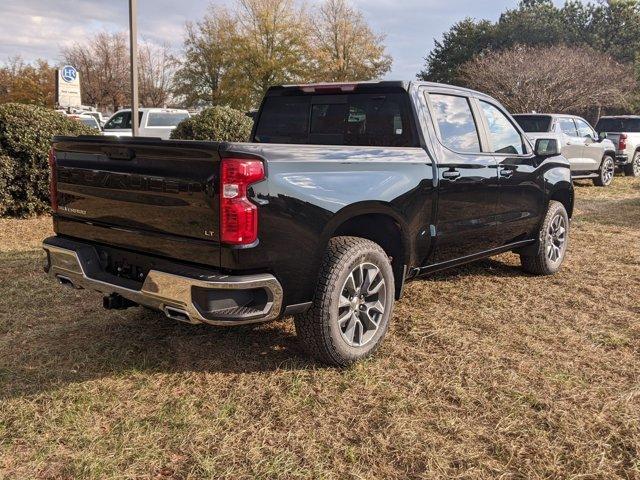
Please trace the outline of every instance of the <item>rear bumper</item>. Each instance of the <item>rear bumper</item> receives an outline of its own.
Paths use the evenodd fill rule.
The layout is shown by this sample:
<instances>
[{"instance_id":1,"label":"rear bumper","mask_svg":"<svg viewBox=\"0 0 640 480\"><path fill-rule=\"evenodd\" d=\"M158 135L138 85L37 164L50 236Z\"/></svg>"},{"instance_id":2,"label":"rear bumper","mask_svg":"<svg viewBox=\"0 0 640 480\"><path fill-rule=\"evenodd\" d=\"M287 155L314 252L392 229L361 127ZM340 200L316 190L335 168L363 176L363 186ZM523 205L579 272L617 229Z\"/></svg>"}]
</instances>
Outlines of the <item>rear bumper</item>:
<instances>
[{"instance_id":1,"label":"rear bumper","mask_svg":"<svg viewBox=\"0 0 640 480\"><path fill-rule=\"evenodd\" d=\"M615 159L617 164L620 165L626 165L630 160L628 155L624 154L617 154Z\"/></svg>"},{"instance_id":2,"label":"rear bumper","mask_svg":"<svg viewBox=\"0 0 640 480\"><path fill-rule=\"evenodd\" d=\"M235 325L264 322L279 318L282 307L283 290L275 276L264 274L231 276L212 270L204 269L163 261L161 269L150 268L139 282L109 273L104 267L106 253L93 245L60 237L50 237L43 242L43 248L47 254L45 271L64 285L101 292L105 296L118 295L131 302L163 312L171 318L192 323L204 323L216 325Z\"/></svg>"}]
</instances>

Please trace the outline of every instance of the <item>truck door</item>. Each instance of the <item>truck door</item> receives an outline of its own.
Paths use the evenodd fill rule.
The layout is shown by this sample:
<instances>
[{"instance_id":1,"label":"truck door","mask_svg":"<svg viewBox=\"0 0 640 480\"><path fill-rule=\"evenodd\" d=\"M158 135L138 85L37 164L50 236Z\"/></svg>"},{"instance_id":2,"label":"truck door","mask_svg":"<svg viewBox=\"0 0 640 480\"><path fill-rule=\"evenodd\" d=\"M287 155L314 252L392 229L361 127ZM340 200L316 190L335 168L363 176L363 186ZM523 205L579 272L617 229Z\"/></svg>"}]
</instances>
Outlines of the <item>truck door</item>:
<instances>
[{"instance_id":1,"label":"truck door","mask_svg":"<svg viewBox=\"0 0 640 480\"><path fill-rule=\"evenodd\" d=\"M602 143L598 141L598 137L591 125L581 118L575 118L574 120L577 126L578 134L583 140L584 144L583 153L583 159L586 170L596 171L600 168L600 164L604 156L604 147Z\"/></svg>"},{"instance_id":2,"label":"truck door","mask_svg":"<svg viewBox=\"0 0 640 480\"><path fill-rule=\"evenodd\" d=\"M531 150L523 134L500 107L483 99L478 99L476 104L486 132L487 150L491 152L496 160L499 179L499 190L496 214L498 247L530 239L536 232L544 210L544 190L537 167L541 162Z\"/></svg>"},{"instance_id":3,"label":"truck door","mask_svg":"<svg viewBox=\"0 0 640 480\"><path fill-rule=\"evenodd\" d=\"M584 155L585 140L579 136L574 120L569 117L562 117L557 120L562 133L561 136L562 140L561 149L562 154L570 163L571 171L575 173L580 171L589 170L589 166L585 166L583 155Z\"/></svg>"},{"instance_id":4,"label":"truck door","mask_svg":"<svg viewBox=\"0 0 640 480\"><path fill-rule=\"evenodd\" d=\"M436 132L438 152L438 191L435 250L431 263L435 264L454 260L490 249L496 245L496 234L495 219L498 189L497 163L493 155L484 153L482 149L477 121L473 113L469 97L438 90L427 93L429 109Z\"/></svg>"}]
</instances>

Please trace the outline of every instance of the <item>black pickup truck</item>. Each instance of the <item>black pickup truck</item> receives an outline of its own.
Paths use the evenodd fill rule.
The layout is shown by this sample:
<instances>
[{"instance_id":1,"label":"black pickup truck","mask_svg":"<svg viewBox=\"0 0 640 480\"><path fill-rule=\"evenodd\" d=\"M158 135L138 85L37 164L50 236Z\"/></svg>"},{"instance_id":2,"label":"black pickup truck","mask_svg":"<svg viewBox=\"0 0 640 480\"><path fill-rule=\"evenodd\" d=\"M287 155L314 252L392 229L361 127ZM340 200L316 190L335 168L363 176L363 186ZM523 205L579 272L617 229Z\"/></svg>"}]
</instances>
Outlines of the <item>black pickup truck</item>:
<instances>
[{"instance_id":1,"label":"black pickup truck","mask_svg":"<svg viewBox=\"0 0 640 480\"><path fill-rule=\"evenodd\" d=\"M451 86L419 82L367 82L361 83L274 87L269 90L258 112L250 143L167 141L151 138L57 137L50 155L53 220L56 235L45 240L46 271L64 285L102 292L106 308L120 309L138 305L164 312L172 320L219 325L238 325L294 316L298 336L309 352L328 364L347 365L375 352L386 333L395 301L401 298L405 282L425 274L507 251L517 251L527 272L543 275L555 273L563 263L574 196L569 167L554 139L539 139L533 147L517 124L499 103L484 94Z\"/></svg>"}]
</instances>

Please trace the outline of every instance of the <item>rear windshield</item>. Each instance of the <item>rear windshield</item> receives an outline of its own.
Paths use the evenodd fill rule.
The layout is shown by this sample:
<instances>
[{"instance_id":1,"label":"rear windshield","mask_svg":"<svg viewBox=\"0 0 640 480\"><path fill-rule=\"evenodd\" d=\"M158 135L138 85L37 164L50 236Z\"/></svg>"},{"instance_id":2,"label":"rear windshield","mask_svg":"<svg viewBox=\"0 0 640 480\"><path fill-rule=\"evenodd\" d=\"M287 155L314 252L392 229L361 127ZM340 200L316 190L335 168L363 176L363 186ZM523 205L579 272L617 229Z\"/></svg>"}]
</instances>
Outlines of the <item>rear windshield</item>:
<instances>
[{"instance_id":1,"label":"rear windshield","mask_svg":"<svg viewBox=\"0 0 640 480\"><path fill-rule=\"evenodd\" d=\"M636 133L640 133L640 118L603 118L598 121L596 128L597 132L611 132L618 133L623 132Z\"/></svg>"},{"instance_id":2,"label":"rear windshield","mask_svg":"<svg viewBox=\"0 0 640 480\"><path fill-rule=\"evenodd\" d=\"M95 121L95 118L80 118L79 121L83 124L90 127L98 129L100 127L99 126L96 119Z\"/></svg>"},{"instance_id":3,"label":"rear windshield","mask_svg":"<svg viewBox=\"0 0 640 480\"><path fill-rule=\"evenodd\" d=\"M335 95L281 96L267 97L263 106L256 129L254 141L260 143L307 144L331 145L419 147L416 135L408 95L401 93L379 94L356 94Z\"/></svg>"},{"instance_id":4,"label":"rear windshield","mask_svg":"<svg viewBox=\"0 0 640 480\"><path fill-rule=\"evenodd\" d=\"M147 127L174 127L178 125L181 121L189 117L188 113L170 112L150 112L147 122Z\"/></svg>"},{"instance_id":5,"label":"rear windshield","mask_svg":"<svg viewBox=\"0 0 640 480\"><path fill-rule=\"evenodd\" d=\"M515 115L514 118L524 131L528 133L536 133L549 132L551 125L551 117L549 116L530 115L530 116L519 115Z\"/></svg>"}]
</instances>

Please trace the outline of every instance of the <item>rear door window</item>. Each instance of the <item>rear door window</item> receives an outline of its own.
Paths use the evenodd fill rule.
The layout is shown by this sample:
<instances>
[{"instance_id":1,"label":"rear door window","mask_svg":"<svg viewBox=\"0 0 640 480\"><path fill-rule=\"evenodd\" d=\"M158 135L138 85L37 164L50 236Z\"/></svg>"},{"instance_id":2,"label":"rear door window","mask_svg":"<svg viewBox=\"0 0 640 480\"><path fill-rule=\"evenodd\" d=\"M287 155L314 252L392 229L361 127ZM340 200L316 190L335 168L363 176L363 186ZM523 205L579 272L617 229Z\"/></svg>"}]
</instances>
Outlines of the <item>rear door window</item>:
<instances>
[{"instance_id":1,"label":"rear door window","mask_svg":"<svg viewBox=\"0 0 640 480\"><path fill-rule=\"evenodd\" d=\"M577 137L579 136L574 122L572 118L563 117L558 120L559 125L562 132L568 136Z\"/></svg>"},{"instance_id":2,"label":"rear door window","mask_svg":"<svg viewBox=\"0 0 640 480\"><path fill-rule=\"evenodd\" d=\"M481 151L478 132L469 101L466 97L441 94L430 94L431 103L434 109L436 121L439 130L442 143L447 147L455 151L465 153L477 153Z\"/></svg>"},{"instance_id":3,"label":"rear door window","mask_svg":"<svg viewBox=\"0 0 640 480\"><path fill-rule=\"evenodd\" d=\"M189 117L188 113L180 112L150 112L148 116L147 127L174 127L178 125L181 121Z\"/></svg>"}]
</instances>

